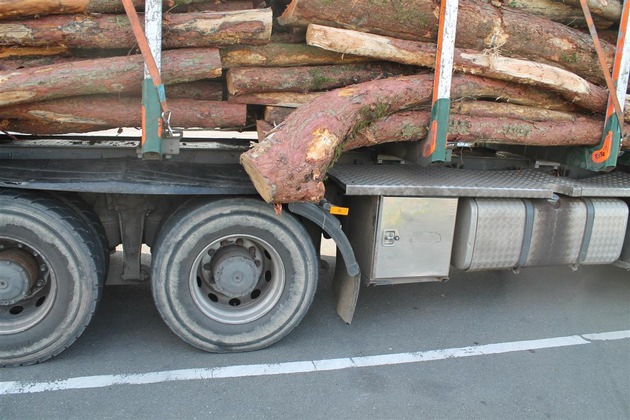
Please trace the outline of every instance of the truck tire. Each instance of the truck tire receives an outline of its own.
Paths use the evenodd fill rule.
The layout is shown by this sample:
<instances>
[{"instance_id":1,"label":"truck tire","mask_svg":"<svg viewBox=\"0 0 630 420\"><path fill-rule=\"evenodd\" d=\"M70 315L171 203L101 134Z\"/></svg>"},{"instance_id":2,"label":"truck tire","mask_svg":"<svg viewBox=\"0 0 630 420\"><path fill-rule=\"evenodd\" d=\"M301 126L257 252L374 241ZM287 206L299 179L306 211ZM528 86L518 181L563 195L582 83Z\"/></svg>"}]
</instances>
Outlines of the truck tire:
<instances>
[{"instance_id":1,"label":"truck tire","mask_svg":"<svg viewBox=\"0 0 630 420\"><path fill-rule=\"evenodd\" d=\"M60 201L47 195L21 191L0 189L0 313L0 366L14 366L38 363L58 354L71 345L81 334L91 319L101 294L103 267L95 253L97 240L82 218Z\"/></svg>"},{"instance_id":2,"label":"truck tire","mask_svg":"<svg viewBox=\"0 0 630 420\"><path fill-rule=\"evenodd\" d=\"M253 199L227 199L213 202L194 200L185 204L169 217L158 235L153 259L152 288L157 308L168 326L186 342L205 351L216 352L231 352L255 350L269 346L288 334L304 317L313 299L317 280L317 259L313 244L303 226L288 211L278 216L271 205Z\"/></svg>"},{"instance_id":3,"label":"truck tire","mask_svg":"<svg viewBox=\"0 0 630 420\"><path fill-rule=\"evenodd\" d=\"M98 216L87 203L79 195L72 193L61 193L54 196L65 204L69 208L75 212L85 223L89 229L94 239L94 253L98 267L103 267L101 275L104 284L109 270L110 258L109 246L106 231Z\"/></svg>"}]
</instances>

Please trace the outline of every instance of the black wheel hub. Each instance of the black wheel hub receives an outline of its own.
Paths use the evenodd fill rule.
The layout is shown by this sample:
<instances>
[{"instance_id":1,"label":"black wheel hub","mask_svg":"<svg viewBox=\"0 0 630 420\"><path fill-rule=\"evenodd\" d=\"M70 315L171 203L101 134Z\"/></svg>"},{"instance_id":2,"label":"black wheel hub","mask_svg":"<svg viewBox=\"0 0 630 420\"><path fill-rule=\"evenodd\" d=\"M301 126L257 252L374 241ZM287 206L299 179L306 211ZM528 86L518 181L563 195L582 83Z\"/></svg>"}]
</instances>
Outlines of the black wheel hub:
<instances>
[{"instance_id":1,"label":"black wheel hub","mask_svg":"<svg viewBox=\"0 0 630 420\"><path fill-rule=\"evenodd\" d=\"M258 282L258 271L255 260L245 248L236 245L232 245L220 249L212 259L212 271L216 289L224 295L234 298L244 296L250 294L255 288Z\"/></svg>"},{"instance_id":2,"label":"black wheel hub","mask_svg":"<svg viewBox=\"0 0 630 420\"><path fill-rule=\"evenodd\" d=\"M36 282L38 271L38 264L34 257L27 251L20 249L10 249L0 252L0 305L12 305L26 298Z\"/></svg>"}]
</instances>

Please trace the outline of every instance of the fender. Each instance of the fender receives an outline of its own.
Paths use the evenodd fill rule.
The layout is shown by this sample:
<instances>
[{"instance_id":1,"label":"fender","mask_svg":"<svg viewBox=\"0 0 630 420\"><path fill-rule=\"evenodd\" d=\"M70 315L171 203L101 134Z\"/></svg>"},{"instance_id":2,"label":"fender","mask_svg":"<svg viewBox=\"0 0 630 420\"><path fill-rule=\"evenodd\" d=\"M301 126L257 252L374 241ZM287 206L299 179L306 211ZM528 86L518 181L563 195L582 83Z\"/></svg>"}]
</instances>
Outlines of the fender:
<instances>
[{"instance_id":1,"label":"fender","mask_svg":"<svg viewBox=\"0 0 630 420\"><path fill-rule=\"evenodd\" d=\"M350 324L352 320L357 303L360 286L361 273L359 265L356 259L351 245L347 237L341 228L341 224L336 217L328 213L321 207L313 203L297 202L299 203L291 203L287 206L291 212L301 216L313 222L325 232L334 240L339 251L337 255L334 278L333 279L333 290L335 294L337 312L344 322ZM345 266L345 270L341 268Z\"/></svg>"}]
</instances>

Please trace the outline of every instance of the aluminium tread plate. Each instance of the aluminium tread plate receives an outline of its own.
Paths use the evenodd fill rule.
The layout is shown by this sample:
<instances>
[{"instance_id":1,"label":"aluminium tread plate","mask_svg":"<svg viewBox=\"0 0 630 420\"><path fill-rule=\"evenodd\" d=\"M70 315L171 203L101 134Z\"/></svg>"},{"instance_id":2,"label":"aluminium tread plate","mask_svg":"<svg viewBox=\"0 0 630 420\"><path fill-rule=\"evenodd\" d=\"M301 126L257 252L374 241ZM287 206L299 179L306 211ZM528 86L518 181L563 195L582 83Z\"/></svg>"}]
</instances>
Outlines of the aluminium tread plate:
<instances>
[{"instance_id":1,"label":"aluminium tread plate","mask_svg":"<svg viewBox=\"0 0 630 420\"><path fill-rule=\"evenodd\" d=\"M485 171L439 167L422 167L414 165L391 164L375 165L335 165L329 172L330 177L344 188L347 195L423 196L451 197L552 198L554 194L574 196L607 197L630 197L630 174L622 172L600 175L587 179L578 180L556 177L538 170L530 169Z\"/></svg>"}]
</instances>

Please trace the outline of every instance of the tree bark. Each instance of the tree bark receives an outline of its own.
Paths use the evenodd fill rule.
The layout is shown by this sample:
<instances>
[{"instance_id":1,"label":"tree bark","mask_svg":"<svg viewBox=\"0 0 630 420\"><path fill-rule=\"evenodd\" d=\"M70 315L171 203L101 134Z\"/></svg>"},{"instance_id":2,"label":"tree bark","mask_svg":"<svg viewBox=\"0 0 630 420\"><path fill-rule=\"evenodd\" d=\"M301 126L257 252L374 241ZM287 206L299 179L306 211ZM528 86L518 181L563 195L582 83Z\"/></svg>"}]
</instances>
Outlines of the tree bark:
<instances>
[{"instance_id":1,"label":"tree bark","mask_svg":"<svg viewBox=\"0 0 630 420\"><path fill-rule=\"evenodd\" d=\"M212 1L202 0L202 2L197 3L176 5L168 10L171 12L183 13L202 12L216 12L235 11L246 10L254 8L254 2L251 0L223 0L219 1L211 0Z\"/></svg>"},{"instance_id":2,"label":"tree bark","mask_svg":"<svg viewBox=\"0 0 630 420\"><path fill-rule=\"evenodd\" d=\"M569 101L594 112L603 112L608 96L605 90L566 70L540 63L486 54L467 49L455 48L454 69L459 72L473 74L550 89L560 94ZM415 42L359 32L316 25L308 25L307 42L311 45L338 52L355 54L378 59L419 66L434 67L436 46L434 43Z\"/></svg>"},{"instance_id":3,"label":"tree bark","mask_svg":"<svg viewBox=\"0 0 630 420\"><path fill-rule=\"evenodd\" d=\"M69 52L69 48L62 46L53 46L41 48L17 47L13 46L11 47L0 47L0 59L12 58L31 57L56 56L65 54Z\"/></svg>"},{"instance_id":4,"label":"tree bark","mask_svg":"<svg viewBox=\"0 0 630 420\"><path fill-rule=\"evenodd\" d=\"M40 47L59 46L84 49L99 48L109 49L132 48L136 43L127 15L63 15L4 23L0 23L0 46ZM269 43L271 35L272 17L270 8L253 10L231 12L170 14L164 18L163 35L163 48L177 48L219 46L245 44L259 45Z\"/></svg>"},{"instance_id":5,"label":"tree bark","mask_svg":"<svg viewBox=\"0 0 630 420\"><path fill-rule=\"evenodd\" d=\"M622 2L618 0L585 0L593 16L598 16L613 22L619 23L621 19L622 9ZM577 9L581 10L580 0L556 0L557 2L561 2L572 5Z\"/></svg>"},{"instance_id":6,"label":"tree bark","mask_svg":"<svg viewBox=\"0 0 630 420\"><path fill-rule=\"evenodd\" d=\"M303 93L328 90L371 80L396 76L416 74L423 72L421 69L384 62L322 66L282 67L255 67L233 68L228 71L226 77L228 93L234 95L263 92L294 92Z\"/></svg>"},{"instance_id":7,"label":"tree bark","mask_svg":"<svg viewBox=\"0 0 630 420\"><path fill-rule=\"evenodd\" d=\"M452 114L449 123L448 141L455 141L479 143L494 143L516 145L541 146L591 146L599 143L602 130L601 118L565 114L557 120L553 119L541 121L537 121L500 115L489 116ZM344 151L390 142L413 141L424 140L427 136L430 117L430 111L410 111L397 113L377 121L362 130L344 144Z\"/></svg>"},{"instance_id":8,"label":"tree bark","mask_svg":"<svg viewBox=\"0 0 630 420\"><path fill-rule=\"evenodd\" d=\"M586 20L578 1L576 7L568 2L556 0L500 0L502 7L507 8L534 15L570 26L583 28L587 27ZM607 29L613 25L614 20L608 20L600 17L593 15L595 25L599 29Z\"/></svg>"},{"instance_id":9,"label":"tree bark","mask_svg":"<svg viewBox=\"0 0 630 420\"><path fill-rule=\"evenodd\" d=\"M124 13L124 8L120 0L0 0L0 20L14 19L55 14L95 13ZM206 0L163 0L163 6L165 10L172 8L182 7L194 3L208 1ZM144 10L144 0L132 0L137 10Z\"/></svg>"},{"instance_id":10,"label":"tree bark","mask_svg":"<svg viewBox=\"0 0 630 420\"><path fill-rule=\"evenodd\" d=\"M144 62L141 55L90 60L25 69L16 71L0 72L0 106L41 101L65 97L105 93L121 93L129 91L136 91L143 81ZM222 76L218 49L209 48L205 49L186 49L163 52L162 77L166 84L180 83Z\"/></svg>"},{"instance_id":11,"label":"tree bark","mask_svg":"<svg viewBox=\"0 0 630 420\"><path fill-rule=\"evenodd\" d=\"M327 170L341 151L347 138L373 122L396 112L428 102L433 94L433 75L416 75L372 81L343 88L322 94L319 98L298 109L251 150L241 155L241 161L259 193L266 202L283 203L299 201L319 201L324 195L323 180ZM495 97L514 97L523 94L523 87L500 81L468 75L455 75L452 81L451 98Z\"/></svg>"},{"instance_id":12,"label":"tree bark","mask_svg":"<svg viewBox=\"0 0 630 420\"><path fill-rule=\"evenodd\" d=\"M261 92L236 96L230 95L228 97L228 102L255 105L272 105L284 107L295 108L299 107L310 102L321 95L321 92L298 93L290 92Z\"/></svg>"},{"instance_id":13,"label":"tree bark","mask_svg":"<svg viewBox=\"0 0 630 420\"><path fill-rule=\"evenodd\" d=\"M78 133L122 127L140 127L142 114L141 98L135 98L97 95L93 96L67 98L22 105L0 109L0 120L19 121L24 124L19 131L29 134L49 134ZM245 105L213 101L202 101L187 99L170 99L169 104L173 110L172 123L174 127L191 128L220 128L243 127L246 123L247 110ZM15 130L14 122L10 129Z\"/></svg>"},{"instance_id":14,"label":"tree bark","mask_svg":"<svg viewBox=\"0 0 630 420\"><path fill-rule=\"evenodd\" d=\"M556 65L581 76L594 83L603 84L603 75L590 36L580 31L546 19L494 6L483 0L462 0L459 5L456 44L459 48L468 48L478 51L490 50L496 54ZM353 0L336 0L333 7L328 0L317 0L305 1L293 0L279 21L286 23L311 23L339 27L415 41L436 41L438 28L439 4L429 0L396 0L384 2L357 2ZM603 42L604 53L610 66L613 61L614 46Z\"/></svg>"},{"instance_id":15,"label":"tree bark","mask_svg":"<svg viewBox=\"0 0 630 420\"><path fill-rule=\"evenodd\" d=\"M365 62L370 61L367 58L340 54L301 44L275 43L271 43L266 45L257 47L249 46L230 46L221 49L221 56L223 68L244 67L248 66L265 67L279 67L321 65L346 64Z\"/></svg>"}]
</instances>

